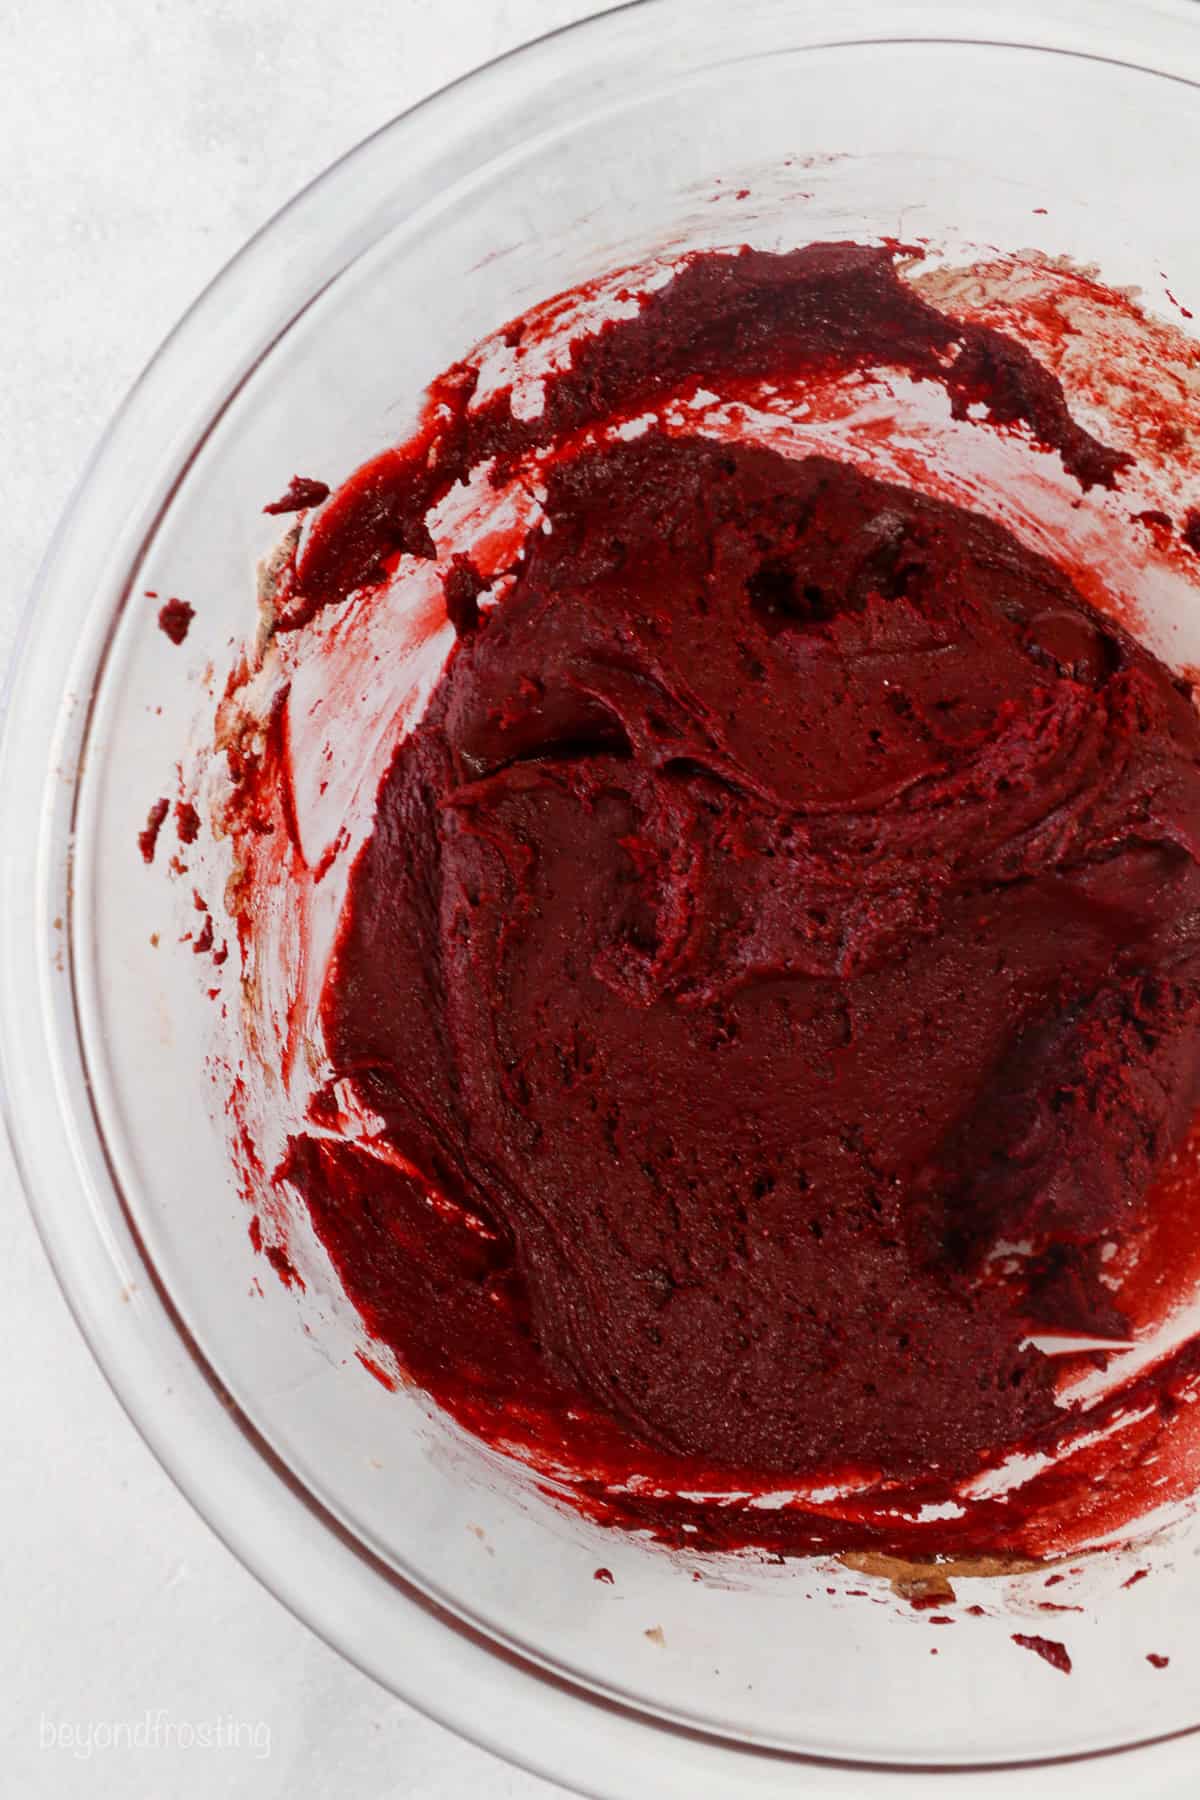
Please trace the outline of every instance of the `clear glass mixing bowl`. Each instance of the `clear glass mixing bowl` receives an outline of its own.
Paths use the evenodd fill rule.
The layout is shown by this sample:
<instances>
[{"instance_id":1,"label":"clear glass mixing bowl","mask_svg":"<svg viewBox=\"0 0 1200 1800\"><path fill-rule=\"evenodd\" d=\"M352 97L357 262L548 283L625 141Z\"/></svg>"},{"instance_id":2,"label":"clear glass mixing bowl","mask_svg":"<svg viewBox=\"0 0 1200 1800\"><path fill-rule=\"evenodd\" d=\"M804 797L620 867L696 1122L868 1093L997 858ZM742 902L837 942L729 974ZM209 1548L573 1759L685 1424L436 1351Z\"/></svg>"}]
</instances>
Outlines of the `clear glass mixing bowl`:
<instances>
[{"instance_id":1,"label":"clear glass mixing bowl","mask_svg":"<svg viewBox=\"0 0 1200 1800\"><path fill-rule=\"evenodd\" d=\"M801 1755L810 1791L856 1791L863 1762L909 1766L889 1778L900 1793L921 1765L974 1766L996 1791L1020 1779L996 1767L1147 1741L1200 1723L1189 1652L1200 1646L1200 1525L1142 1554L1163 1578L1120 1590L1131 1565L1116 1557L1080 1577L1070 1682L1009 1646L1013 1629L1038 1630L1030 1588L977 1584L991 1616L941 1634L936 1659L920 1617L846 1596L858 1581L838 1566L705 1566L568 1516L407 1391L390 1395L355 1360L355 1320L334 1292L250 1291L256 1266L204 1063L212 1022L189 955L176 951L165 887L136 857L135 837L204 707L209 664L221 674L251 618L253 565L278 535L259 509L298 470L336 480L412 422L423 383L487 331L548 294L672 244L790 246L818 238L925 235L948 247L1032 247L1097 263L1109 282L1200 299L1200 241L1187 195L1200 157L1200 11L1187 0L857 4L852 0L648 0L543 40L448 89L360 146L283 211L206 291L145 372L99 449L47 556L13 671L3 738L3 1067L9 1128L46 1245L84 1332L143 1435L214 1528L295 1612L381 1681L476 1739L588 1791L792 1792ZM182 651L155 630L146 590L186 595L197 615ZM1200 662L1200 621L1179 618L1181 657ZM1130 1643L1172 1656L1155 1672ZM1042 1792L1071 1774L1043 1768Z\"/></svg>"}]
</instances>

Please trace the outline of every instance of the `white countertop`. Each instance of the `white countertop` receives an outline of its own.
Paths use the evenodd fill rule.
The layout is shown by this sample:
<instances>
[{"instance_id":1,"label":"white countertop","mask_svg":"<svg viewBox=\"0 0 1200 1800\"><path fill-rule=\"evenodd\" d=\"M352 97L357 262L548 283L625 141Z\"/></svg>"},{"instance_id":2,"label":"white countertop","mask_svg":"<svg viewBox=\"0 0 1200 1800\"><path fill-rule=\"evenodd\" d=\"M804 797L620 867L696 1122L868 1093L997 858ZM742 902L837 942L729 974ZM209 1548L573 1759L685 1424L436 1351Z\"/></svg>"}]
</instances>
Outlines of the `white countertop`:
<instances>
[{"instance_id":1,"label":"white countertop","mask_svg":"<svg viewBox=\"0 0 1200 1800\"><path fill-rule=\"evenodd\" d=\"M0 232L5 268L0 290L0 458L5 578L0 593L0 654L6 657L42 549L103 423L178 314L250 233L344 149L431 90L520 41L597 9L601 0L48 0L5 0L0 9L0 78L2 82ZM1 1326L6 1374L0 1406L0 1792L20 1800L190 1800L202 1797L373 1800L384 1795L519 1800L561 1792L462 1742L364 1678L292 1618L228 1553L171 1484L124 1416L74 1326L38 1243L6 1147L0 1146L7 1298ZM233 1748L205 1748L187 1739L231 1734Z\"/></svg>"}]
</instances>

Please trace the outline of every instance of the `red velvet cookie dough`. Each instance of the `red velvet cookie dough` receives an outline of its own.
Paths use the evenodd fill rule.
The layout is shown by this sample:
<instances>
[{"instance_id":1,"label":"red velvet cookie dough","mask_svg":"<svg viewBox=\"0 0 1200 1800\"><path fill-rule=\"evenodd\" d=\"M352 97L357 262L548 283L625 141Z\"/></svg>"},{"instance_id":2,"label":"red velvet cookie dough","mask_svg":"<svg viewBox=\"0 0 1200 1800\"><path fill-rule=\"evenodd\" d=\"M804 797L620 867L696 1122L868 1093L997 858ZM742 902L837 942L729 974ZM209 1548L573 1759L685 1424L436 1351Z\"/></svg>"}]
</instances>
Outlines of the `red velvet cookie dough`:
<instances>
[{"instance_id":1,"label":"red velvet cookie dough","mask_svg":"<svg viewBox=\"0 0 1200 1800\"><path fill-rule=\"evenodd\" d=\"M400 736L348 875L314 1013L323 1079L272 1180L302 1203L372 1337L464 1424L573 1480L598 1515L698 1546L1044 1553L1048 1518L1104 1483L1107 1464L1056 1471L1070 1425L1053 1337L1090 1339L1096 1367L1137 1329L1110 1260L1151 1230L1154 1195L1200 1101L1200 726L1188 687L1080 592L1087 582L983 514L834 458L701 433L672 405L692 387L739 405L886 371L938 390L953 419L1038 446L1076 495L1119 486L1131 460L1075 420L1057 378L1013 338L939 311L901 278L889 249L824 244L793 252L696 255L552 366L533 410L462 362L434 381L420 429L325 498L294 544L271 629L296 646L338 605L362 619L415 569L450 651L415 724ZM287 687L275 699L261 764L237 762L237 799L257 856L276 805L287 852L316 890L339 847L306 864L291 784ZM1129 1515L1135 1463L1200 1371L1191 1342L1136 1378L1141 1439L1119 1438L1132 1389L1097 1403ZM524 486L538 510L501 548L450 539L437 511L473 482L484 495ZM1030 1494L969 1487L1013 1452L1035 1461ZM800 1491L834 1498L756 1511L704 1495Z\"/></svg>"},{"instance_id":2,"label":"red velvet cookie dough","mask_svg":"<svg viewBox=\"0 0 1200 1800\"><path fill-rule=\"evenodd\" d=\"M655 437L578 457L551 478L548 532L533 540L512 594L459 644L422 724L400 748L355 877L323 1008L334 1070L364 1087L395 1148L427 1184L503 1244L545 1366L655 1448L785 1475L839 1462L956 1471L1054 1421L1053 1364L1026 1343L1035 1328L1123 1335L1098 1259L1111 1235L1135 1228L1149 1180L1185 1130L1197 1097L1200 943L1200 722L1165 670L1081 602L1060 574L986 519L869 479L832 462ZM353 1289L358 1269L335 1203L322 1204L321 1227ZM1000 1274L997 1252L1023 1243L1016 1273ZM408 1256L403 1233L380 1256Z\"/></svg>"}]
</instances>

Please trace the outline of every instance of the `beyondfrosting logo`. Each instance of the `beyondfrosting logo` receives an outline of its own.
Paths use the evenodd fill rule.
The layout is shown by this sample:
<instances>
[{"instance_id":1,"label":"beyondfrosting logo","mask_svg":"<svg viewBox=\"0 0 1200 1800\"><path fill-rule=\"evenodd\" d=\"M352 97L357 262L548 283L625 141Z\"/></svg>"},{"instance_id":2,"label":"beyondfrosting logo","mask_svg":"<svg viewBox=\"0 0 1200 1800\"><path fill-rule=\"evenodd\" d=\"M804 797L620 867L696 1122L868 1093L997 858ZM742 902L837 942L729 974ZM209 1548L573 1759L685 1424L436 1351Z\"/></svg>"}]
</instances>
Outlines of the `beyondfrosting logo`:
<instances>
[{"instance_id":1,"label":"beyondfrosting logo","mask_svg":"<svg viewBox=\"0 0 1200 1800\"><path fill-rule=\"evenodd\" d=\"M44 1711L39 1718L39 1749L63 1751L84 1762L96 1755L117 1751L164 1751L169 1750L248 1754L257 1760L267 1760L272 1750L271 1728L265 1720L247 1720L228 1715L202 1719L178 1719L162 1708L147 1711L138 1719L53 1720Z\"/></svg>"}]
</instances>

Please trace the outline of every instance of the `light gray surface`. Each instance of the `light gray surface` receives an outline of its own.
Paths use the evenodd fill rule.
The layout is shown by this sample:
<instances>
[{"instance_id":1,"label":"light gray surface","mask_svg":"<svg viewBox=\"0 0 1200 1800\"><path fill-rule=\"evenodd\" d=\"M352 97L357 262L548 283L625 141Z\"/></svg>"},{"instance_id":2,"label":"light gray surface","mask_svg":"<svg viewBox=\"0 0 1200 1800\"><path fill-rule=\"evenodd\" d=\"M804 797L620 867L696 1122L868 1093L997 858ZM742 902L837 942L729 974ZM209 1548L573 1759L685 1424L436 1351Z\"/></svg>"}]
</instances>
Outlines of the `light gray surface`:
<instances>
[{"instance_id":1,"label":"light gray surface","mask_svg":"<svg viewBox=\"0 0 1200 1800\"><path fill-rule=\"evenodd\" d=\"M524 39L597 9L602 0L85 0L81 0L0 0L0 249L0 490L3 500L0 654L6 659L38 558L99 431L144 362L198 289L275 209L344 149L434 88ZM181 1498L129 1425L78 1335L36 1240L5 1145L0 1149L6 1301L0 1319L4 1374L0 1414L0 1793L28 1800L192 1800L192 1796L359 1800L391 1795L525 1800L560 1792L455 1739L359 1675L294 1621L232 1558ZM233 1748L187 1743L207 1726L212 1739L237 1733Z\"/></svg>"}]
</instances>

